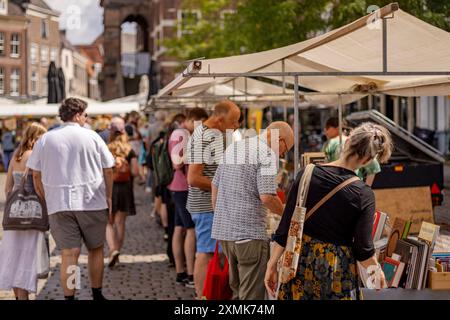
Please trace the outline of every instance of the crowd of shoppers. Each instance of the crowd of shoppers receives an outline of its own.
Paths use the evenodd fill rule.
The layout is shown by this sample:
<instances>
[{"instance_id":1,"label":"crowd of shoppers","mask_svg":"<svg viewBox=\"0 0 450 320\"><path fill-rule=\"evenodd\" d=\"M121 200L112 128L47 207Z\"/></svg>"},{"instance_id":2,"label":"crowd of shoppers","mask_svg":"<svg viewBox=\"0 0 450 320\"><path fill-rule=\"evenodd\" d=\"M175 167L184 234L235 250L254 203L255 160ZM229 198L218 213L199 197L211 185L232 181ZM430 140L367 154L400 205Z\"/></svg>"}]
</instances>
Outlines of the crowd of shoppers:
<instances>
[{"instance_id":1,"label":"crowd of shoppers","mask_svg":"<svg viewBox=\"0 0 450 320\"><path fill-rule=\"evenodd\" d=\"M386 128L368 123L359 126L348 135L340 135L336 117L326 121L325 133L328 140L324 147L327 163L315 166L311 174L306 208L319 207L305 223L301 247L289 246L299 190L304 180L304 170L300 171L291 188L285 206L277 194L280 157L286 155L294 146L294 135L291 125L280 121L268 123L266 128L257 135L238 140L233 139L233 132L241 126L242 116L240 108L230 100L219 101L209 115L203 108L193 108L172 117L159 110L147 122L135 111L124 117L113 117L87 127L87 104L82 100L70 98L64 100L59 110L61 125L50 127L47 119L28 125L18 145L6 131L2 137L3 149L11 142L9 159L5 192L7 196L24 181L25 188L35 191L46 203L50 225L50 232L61 252L60 279L65 299L75 300L75 289L70 280L77 264L82 244L87 247L89 276L94 300L103 300L104 244L108 245L107 266L113 268L118 262L125 240L127 217L137 214L133 188L145 183L148 198L153 200L154 216L163 229L162 235L167 242L167 255L177 284L195 289L195 297L202 300L207 269L217 245L221 256L225 256L229 265L229 284L235 300L264 299L276 295L280 299L360 299L360 295L356 265L359 260L364 267L377 266L371 235L375 205L374 195L369 186L379 169L379 163L389 160L393 143ZM17 299L28 299L29 293L35 293L37 284L36 243L45 240L45 233L37 230L4 231L0 252L0 290L13 290ZM279 260L288 253L299 255L298 264L291 267L295 272L290 280L278 284ZM272 251L266 227L266 216L268 211L281 216L280 225L272 237ZM320 202L328 193L344 182L348 183L324 203ZM379 282L384 282L384 275L379 271Z\"/></svg>"}]
</instances>

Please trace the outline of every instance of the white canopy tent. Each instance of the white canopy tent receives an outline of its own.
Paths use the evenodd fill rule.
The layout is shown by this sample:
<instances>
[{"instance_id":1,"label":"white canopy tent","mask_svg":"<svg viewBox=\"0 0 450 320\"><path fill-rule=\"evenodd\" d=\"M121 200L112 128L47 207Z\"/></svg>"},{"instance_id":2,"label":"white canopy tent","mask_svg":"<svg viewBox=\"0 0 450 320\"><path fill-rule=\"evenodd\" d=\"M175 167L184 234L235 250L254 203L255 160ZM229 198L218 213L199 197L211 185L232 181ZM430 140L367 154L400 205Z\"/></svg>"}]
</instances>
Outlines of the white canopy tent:
<instances>
[{"instance_id":1,"label":"white canopy tent","mask_svg":"<svg viewBox=\"0 0 450 320\"><path fill-rule=\"evenodd\" d=\"M347 25L314 38L285 47L251 54L223 58L192 61L186 70L164 88L154 97L158 100L168 96L178 97L205 91L223 84L236 83L240 78L261 77L278 81L283 84L283 89L288 84L294 84L294 108L296 122L293 128L298 138L298 109L302 95L307 101L340 106L339 113L342 118L342 104L357 100L368 94L385 93L392 95L413 96L423 95L430 96L450 94L450 33L430 25L399 9L398 4L394 3L384 7L372 14L361 18ZM299 84L303 87L322 93L299 93ZM298 169L298 141L295 143L295 168ZM273 92L265 91L265 95L270 96ZM249 92L242 90L245 96Z\"/></svg>"},{"instance_id":2,"label":"white canopy tent","mask_svg":"<svg viewBox=\"0 0 450 320\"><path fill-rule=\"evenodd\" d=\"M310 75L300 79L300 84L304 87L321 92L353 92L357 86L363 84L375 84L374 92L414 96L426 88L427 95L444 95L450 93L450 73L441 72L450 69L450 34L423 21L401 10L396 10L396 4L392 4L381 9L378 14L387 25L386 69L390 71L384 76L383 47L382 39L383 28L376 24L370 25L372 15L366 16L338 29L302 42L281 48L245 55L197 61L201 66L197 69L195 62L171 83L161 90L156 97L159 98L167 95L178 96L205 90L218 84L228 83L239 77L251 73L255 76L267 77L278 81L293 84L292 73ZM386 17L391 13L393 17Z\"/></svg>"},{"instance_id":3,"label":"white canopy tent","mask_svg":"<svg viewBox=\"0 0 450 320\"><path fill-rule=\"evenodd\" d=\"M5 118L17 116L29 116L33 117L52 116L57 116L58 114L59 104L42 104L30 103L28 104L14 104L6 106L0 106L0 118ZM135 102L123 103L108 103L97 102L93 103L88 103L87 113L90 115L98 115L113 114L113 115L124 114L133 111L140 111L139 103Z\"/></svg>"}]
</instances>

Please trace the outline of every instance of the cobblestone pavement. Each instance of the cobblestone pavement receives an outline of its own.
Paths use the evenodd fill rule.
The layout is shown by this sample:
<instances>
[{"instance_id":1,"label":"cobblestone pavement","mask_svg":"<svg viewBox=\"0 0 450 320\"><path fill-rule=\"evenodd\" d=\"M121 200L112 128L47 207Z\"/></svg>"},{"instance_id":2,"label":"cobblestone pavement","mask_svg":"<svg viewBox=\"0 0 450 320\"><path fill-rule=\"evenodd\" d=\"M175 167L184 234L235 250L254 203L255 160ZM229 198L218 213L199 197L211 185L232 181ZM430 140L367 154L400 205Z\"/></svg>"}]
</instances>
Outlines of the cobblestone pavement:
<instances>
[{"instance_id":1,"label":"cobblestone pavement","mask_svg":"<svg viewBox=\"0 0 450 320\"><path fill-rule=\"evenodd\" d=\"M137 215L128 218L126 228L126 237L119 264L113 269L105 268L103 290L105 298L123 300L130 299L134 300L139 299L160 299L164 300L173 299L183 300L194 299L194 290L175 283L175 269L168 266L168 259L166 253L166 243L163 239L163 231L157 223L155 218L150 217L151 205L148 194L143 193L143 186L136 186ZM50 246L52 251L51 260L51 272L49 278L45 280L39 280L37 296L32 295L30 299L45 300L59 300L64 297L59 282L59 268L61 259L59 251L55 247L51 237ZM88 279L87 260L87 251L83 248L79 261L79 265L81 269L81 289L77 291L76 298L80 300L91 300L91 292ZM12 293L0 291L0 299L13 299ZM105 248L105 257L107 252Z\"/></svg>"},{"instance_id":2,"label":"cobblestone pavement","mask_svg":"<svg viewBox=\"0 0 450 320\"><path fill-rule=\"evenodd\" d=\"M121 263L112 270L105 268L104 283L104 295L110 299L176 299L185 300L194 298L194 290L175 284L175 270L168 267L168 259L165 253L166 244L163 240L163 231L157 224L154 218L150 217L151 205L148 195L143 192L143 188L140 186L136 188L137 216L131 217L127 220L126 240L120 257ZM54 243L50 237L51 257L51 272L49 278L45 280L39 280L37 296L32 295L31 299L45 300L50 299L62 299L62 290L59 283L59 271L60 257L59 253L55 248ZM435 248L448 251L450 247L450 173L450 167L446 167L446 186L443 206L435 209L435 217L436 223L441 224L441 234ZM92 299L88 280L87 263L87 253L84 249L80 257L81 277L81 290L77 291L77 299L84 300ZM0 222L4 203L4 194L3 189L5 178L5 174L0 174ZM14 299L10 292L0 291L0 299ZM0 241L2 236L2 231L0 227Z\"/></svg>"}]
</instances>

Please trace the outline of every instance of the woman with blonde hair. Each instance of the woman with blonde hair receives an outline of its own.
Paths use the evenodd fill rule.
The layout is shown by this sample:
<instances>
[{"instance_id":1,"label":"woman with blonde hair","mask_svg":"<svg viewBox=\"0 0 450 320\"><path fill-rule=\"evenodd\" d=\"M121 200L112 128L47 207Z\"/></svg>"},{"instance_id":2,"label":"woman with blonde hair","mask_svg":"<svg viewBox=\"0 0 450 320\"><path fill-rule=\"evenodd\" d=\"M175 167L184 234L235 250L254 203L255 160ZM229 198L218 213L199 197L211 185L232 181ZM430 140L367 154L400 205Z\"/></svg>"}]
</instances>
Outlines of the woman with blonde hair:
<instances>
[{"instance_id":1,"label":"woman with blonde hair","mask_svg":"<svg viewBox=\"0 0 450 320\"><path fill-rule=\"evenodd\" d=\"M362 299L359 287L356 260L367 270L373 270L376 281L380 288L384 286L384 275L377 261L372 236L372 232L375 210L375 199L373 190L356 176L355 171L374 159L382 163L390 158L393 146L389 132L384 127L371 123L365 123L353 130L346 142L338 160L324 165L316 165L312 170L309 188L306 195L306 215L301 246L295 245L299 241L291 242L298 234L298 215L294 213L296 207L300 181L306 170L301 170L290 191L285 209L279 226L273 237L275 244L273 253L268 263L265 279L266 288L271 295L275 295L278 279L277 262L286 251L282 272L289 269L290 273L282 273L282 281L277 297L282 300L339 299ZM297 263L288 257L298 257ZM309 216L308 212L314 208L315 211ZM332 196L326 199L327 194Z\"/></svg>"},{"instance_id":2,"label":"woman with blonde hair","mask_svg":"<svg viewBox=\"0 0 450 320\"><path fill-rule=\"evenodd\" d=\"M39 254L37 244L44 239L44 232L35 230L11 230L4 231L2 242L0 248L0 290L13 290L17 300L28 300L30 292L35 293L37 289L38 269L37 263ZM32 152L33 147L36 142L47 130L41 125L37 123L32 123L24 132L21 142L14 154L8 170L5 187L6 197L22 183L22 179L26 178L24 186L26 190L34 190L32 172L27 169L26 164ZM37 194L44 200L44 196L40 191L36 189Z\"/></svg>"},{"instance_id":3,"label":"woman with blonde hair","mask_svg":"<svg viewBox=\"0 0 450 320\"><path fill-rule=\"evenodd\" d=\"M112 212L114 216L114 222L107 225L106 233L106 237L110 251L108 266L112 269L119 261L120 251L123 245L125 237L125 225L127 216L135 214L134 196L132 191L133 177L139 175L137 156L132 147L128 141L128 137L125 131L125 124L123 119L116 118L112 123L111 121L109 142L108 146L116 161L114 172L114 179L112 201Z\"/></svg>"}]
</instances>

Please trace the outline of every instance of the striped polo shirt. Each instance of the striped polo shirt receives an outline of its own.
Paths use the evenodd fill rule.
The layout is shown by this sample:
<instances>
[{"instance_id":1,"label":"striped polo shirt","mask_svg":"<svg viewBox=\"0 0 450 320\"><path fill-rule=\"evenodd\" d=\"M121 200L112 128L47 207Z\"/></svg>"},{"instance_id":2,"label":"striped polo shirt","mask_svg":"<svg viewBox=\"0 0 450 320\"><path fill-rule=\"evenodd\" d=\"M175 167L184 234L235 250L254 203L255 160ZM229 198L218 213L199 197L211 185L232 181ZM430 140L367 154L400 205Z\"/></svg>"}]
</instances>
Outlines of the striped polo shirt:
<instances>
[{"instance_id":1,"label":"striped polo shirt","mask_svg":"<svg viewBox=\"0 0 450 320\"><path fill-rule=\"evenodd\" d=\"M187 149L187 164L204 164L203 175L211 179L213 179L218 166L221 162L224 150L224 134L216 129L211 129L203 124L197 127L194 131L188 142ZM191 214L196 213L202 213L213 212L211 201L211 191L189 186L188 198L186 208Z\"/></svg>"}]
</instances>

